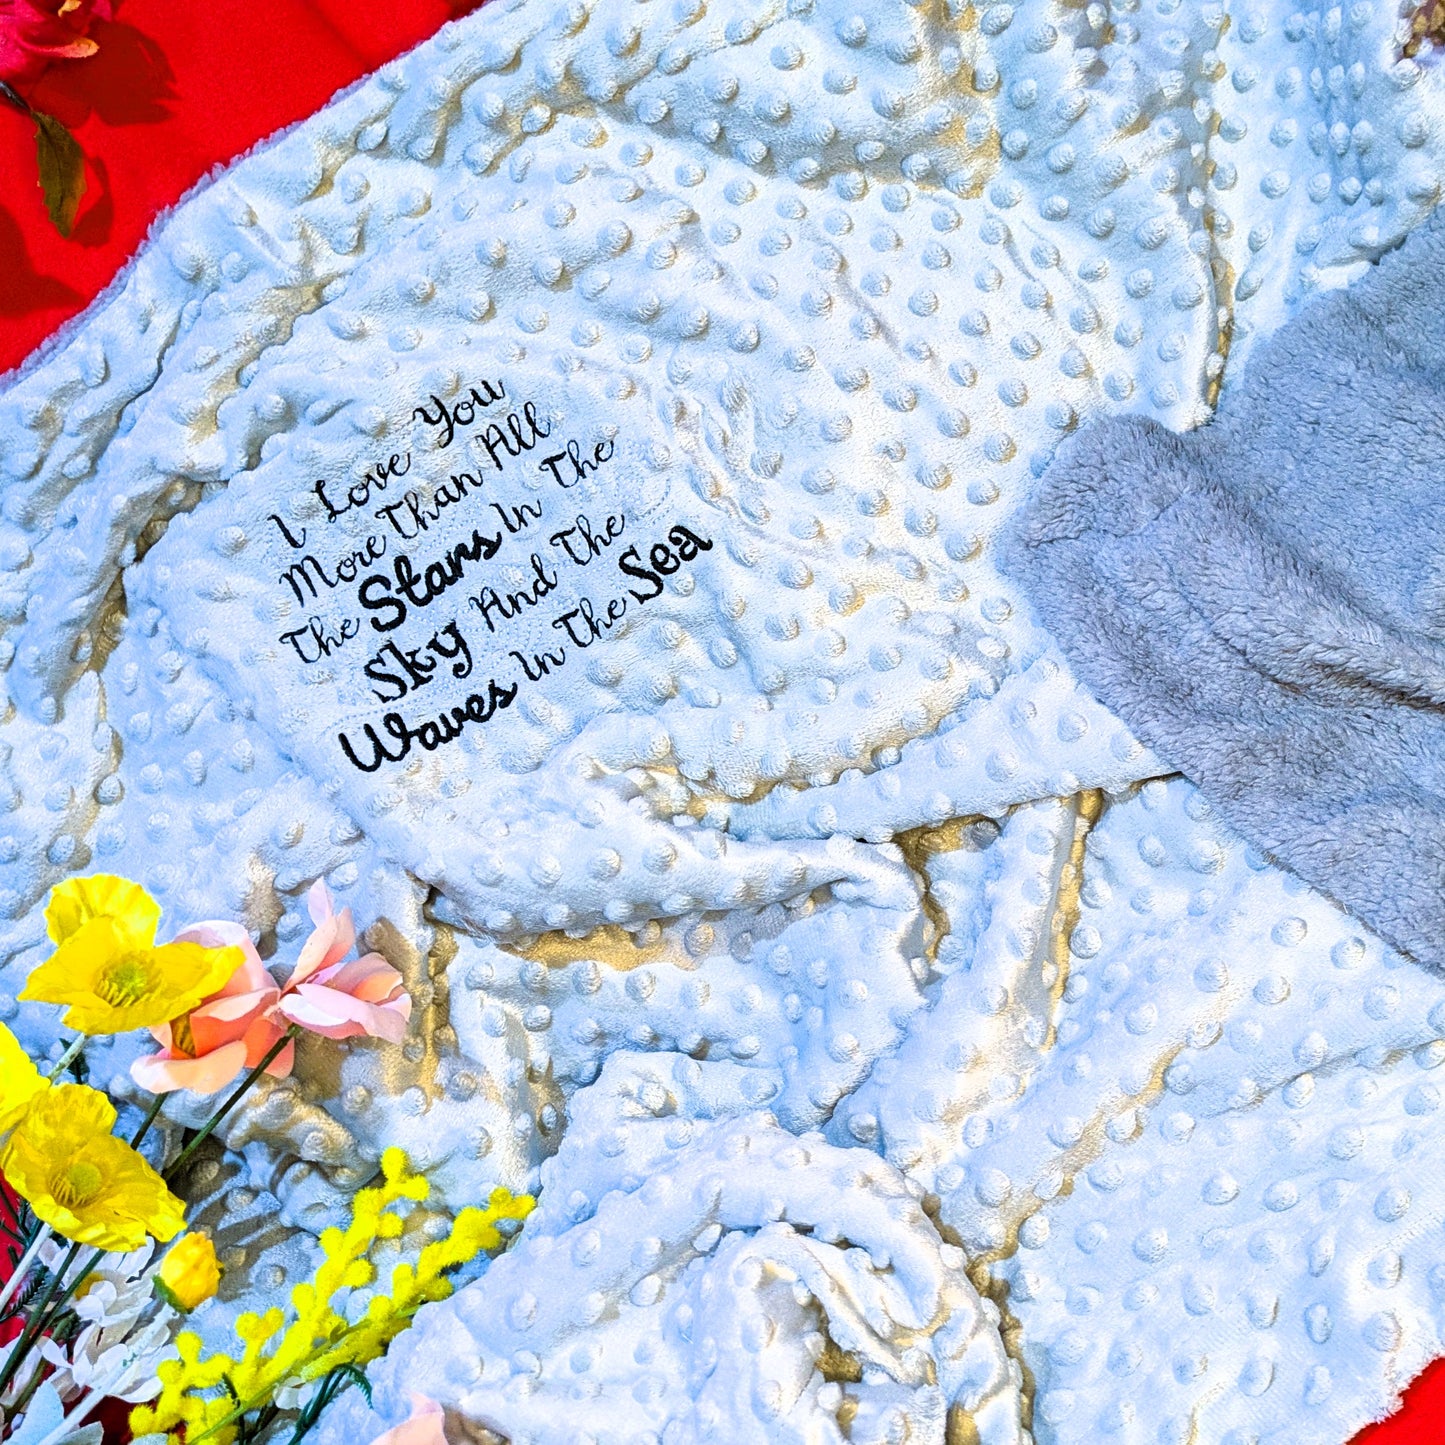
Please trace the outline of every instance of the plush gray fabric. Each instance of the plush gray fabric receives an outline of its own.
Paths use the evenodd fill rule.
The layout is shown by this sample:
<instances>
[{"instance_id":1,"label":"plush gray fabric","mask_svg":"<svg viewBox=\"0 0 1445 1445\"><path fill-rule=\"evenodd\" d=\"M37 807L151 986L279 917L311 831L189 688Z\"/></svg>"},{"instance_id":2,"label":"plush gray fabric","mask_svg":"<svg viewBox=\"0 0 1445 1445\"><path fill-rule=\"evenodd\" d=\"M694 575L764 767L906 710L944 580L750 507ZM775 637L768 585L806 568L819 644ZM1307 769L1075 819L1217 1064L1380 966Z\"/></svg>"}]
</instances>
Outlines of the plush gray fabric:
<instances>
[{"instance_id":1,"label":"plush gray fabric","mask_svg":"<svg viewBox=\"0 0 1445 1445\"><path fill-rule=\"evenodd\" d=\"M1255 352L1243 381L1208 425L1179 436L1142 417L1106 421L1069 440L1002 542L1001 564L1022 582L1083 681L1148 744L1192 778L1235 826L1397 945L1434 966L1445 967L1445 229L1438 216L1353 286L1320 298Z\"/></svg>"}]
</instances>

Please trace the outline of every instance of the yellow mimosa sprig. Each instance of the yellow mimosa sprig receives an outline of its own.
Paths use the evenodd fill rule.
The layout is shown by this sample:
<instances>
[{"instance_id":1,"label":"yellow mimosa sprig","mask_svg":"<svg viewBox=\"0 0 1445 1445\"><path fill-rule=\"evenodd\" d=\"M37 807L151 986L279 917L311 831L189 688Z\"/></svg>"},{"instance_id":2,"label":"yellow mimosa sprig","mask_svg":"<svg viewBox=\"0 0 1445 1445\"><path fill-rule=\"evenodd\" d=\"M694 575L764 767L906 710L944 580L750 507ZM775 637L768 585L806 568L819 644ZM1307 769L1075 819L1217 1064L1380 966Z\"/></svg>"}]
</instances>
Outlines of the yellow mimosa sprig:
<instances>
[{"instance_id":1,"label":"yellow mimosa sprig","mask_svg":"<svg viewBox=\"0 0 1445 1445\"><path fill-rule=\"evenodd\" d=\"M176 1355L158 1367L163 1390L152 1404L137 1406L129 1419L133 1435L167 1432L172 1445L234 1445L251 1440L279 1415L276 1391L332 1378L358 1378L365 1365L381 1356L422 1305L451 1295L451 1273L484 1251L500 1249L506 1241L499 1224L526 1219L535 1199L495 1188L485 1208L463 1208L444 1238L425 1245L414 1263L404 1261L393 1267L389 1293L374 1294L352 1318L344 1311L343 1296L373 1284L377 1274L370 1258L377 1243L400 1237L407 1205L425 1202L430 1192L425 1178L410 1171L403 1151L391 1148L382 1157L382 1182L355 1195L348 1227L328 1229L320 1238L323 1259L314 1278L292 1290L290 1324L281 1308L239 1316L234 1329L243 1347L238 1357L220 1353L203 1356L201 1337L187 1331L176 1338Z\"/></svg>"}]
</instances>

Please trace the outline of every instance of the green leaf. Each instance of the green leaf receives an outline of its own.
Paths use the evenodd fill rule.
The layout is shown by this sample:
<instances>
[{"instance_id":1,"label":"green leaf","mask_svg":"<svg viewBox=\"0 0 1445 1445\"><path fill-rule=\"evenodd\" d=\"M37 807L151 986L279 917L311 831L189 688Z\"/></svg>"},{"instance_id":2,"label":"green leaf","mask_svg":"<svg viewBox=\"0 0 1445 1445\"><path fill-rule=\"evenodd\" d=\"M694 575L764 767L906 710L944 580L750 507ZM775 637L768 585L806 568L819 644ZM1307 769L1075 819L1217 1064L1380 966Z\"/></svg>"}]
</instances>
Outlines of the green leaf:
<instances>
[{"instance_id":1,"label":"green leaf","mask_svg":"<svg viewBox=\"0 0 1445 1445\"><path fill-rule=\"evenodd\" d=\"M69 237L80 201L86 189L83 153L64 125L53 117L38 111L31 111L36 127L36 140L39 177L49 216L63 237Z\"/></svg>"},{"instance_id":2,"label":"green leaf","mask_svg":"<svg viewBox=\"0 0 1445 1445\"><path fill-rule=\"evenodd\" d=\"M354 1364L341 1367L349 1373L350 1380L362 1393L368 1405L372 1405L372 1388L368 1378L364 1371Z\"/></svg>"},{"instance_id":3,"label":"green leaf","mask_svg":"<svg viewBox=\"0 0 1445 1445\"><path fill-rule=\"evenodd\" d=\"M372 1388L364 1371L354 1363L347 1362L333 1367L321 1378L321 1382L298 1417L288 1445L299 1445L317 1424L324 1412L338 1396L354 1385L361 1390L369 1406L372 1402Z\"/></svg>"}]
</instances>

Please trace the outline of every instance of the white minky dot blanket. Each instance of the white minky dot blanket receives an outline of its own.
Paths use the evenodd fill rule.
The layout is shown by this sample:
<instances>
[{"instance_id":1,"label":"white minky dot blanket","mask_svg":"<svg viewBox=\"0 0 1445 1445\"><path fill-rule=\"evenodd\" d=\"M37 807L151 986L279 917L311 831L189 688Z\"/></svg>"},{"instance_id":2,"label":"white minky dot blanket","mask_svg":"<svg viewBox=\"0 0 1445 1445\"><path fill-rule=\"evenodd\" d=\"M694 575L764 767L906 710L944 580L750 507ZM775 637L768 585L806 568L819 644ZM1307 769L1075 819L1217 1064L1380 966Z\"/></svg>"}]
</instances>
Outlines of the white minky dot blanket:
<instances>
[{"instance_id":1,"label":"white minky dot blanket","mask_svg":"<svg viewBox=\"0 0 1445 1445\"><path fill-rule=\"evenodd\" d=\"M55 1038L55 1013L12 997L45 949L42 900L61 877L105 868L142 879L165 904L167 925L235 916L281 959L304 936L304 890L322 876L406 975L418 1006L404 1047L319 1045L226 1125L225 1142L287 1222L316 1228L398 1143L456 1206L500 1183L541 1194L521 1241L476 1282L423 1317L322 1428L325 1445L369 1439L425 1387L460 1431L524 1442L1090 1442L1339 1445L1445 1346L1445 1174L1438 1167L1445 986L1245 842L1076 682L1019 588L995 568L994 539L1075 427L1130 411L1180 431L1202 423L1259 338L1394 247L1436 204L1445 164L1440 72L1399 56L1396 9L1118 0L1111 4L790 0L496 0L211 182L171 215L114 290L0 391L0 754L0 1013L37 1049ZM91 1048L92 1074L122 1091L135 1039ZM238 1277L271 1299L291 1268L259 1250Z\"/></svg>"}]
</instances>

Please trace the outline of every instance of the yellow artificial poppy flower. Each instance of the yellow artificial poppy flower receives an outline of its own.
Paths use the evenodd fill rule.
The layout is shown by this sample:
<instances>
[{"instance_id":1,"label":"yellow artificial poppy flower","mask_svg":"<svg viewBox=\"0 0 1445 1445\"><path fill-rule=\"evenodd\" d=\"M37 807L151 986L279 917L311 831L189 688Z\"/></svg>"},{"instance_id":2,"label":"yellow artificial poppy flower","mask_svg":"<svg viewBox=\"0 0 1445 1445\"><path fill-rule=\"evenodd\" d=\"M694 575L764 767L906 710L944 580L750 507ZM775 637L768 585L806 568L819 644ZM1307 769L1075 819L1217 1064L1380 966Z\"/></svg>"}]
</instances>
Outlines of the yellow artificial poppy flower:
<instances>
[{"instance_id":1,"label":"yellow artificial poppy flower","mask_svg":"<svg viewBox=\"0 0 1445 1445\"><path fill-rule=\"evenodd\" d=\"M63 944L88 923L98 918L109 918L139 941L149 942L154 939L161 915L160 905L141 885L115 875L97 874L65 881L52 889L45 912L49 936L56 945Z\"/></svg>"},{"instance_id":2,"label":"yellow artificial poppy flower","mask_svg":"<svg viewBox=\"0 0 1445 1445\"><path fill-rule=\"evenodd\" d=\"M69 880L54 889L45 913L51 938L58 944L55 954L32 972L19 999L66 1005L65 1024L87 1034L107 1034L157 1027L187 1012L222 987L245 960L239 948L206 948L194 943L154 944L160 908L143 887L110 874Z\"/></svg>"},{"instance_id":3,"label":"yellow artificial poppy flower","mask_svg":"<svg viewBox=\"0 0 1445 1445\"><path fill-rule=\"evenodd\" d=\"M192 1232L182 1236L169 1250L154 1280L155 1291L169 1304L181 1312L189 1313L217 1293L221 1277L221 1271L212 1241L205 1232Z\"/></svg>"},{"instance_id":4,"label":"yellow artificial poppy flower","mask_svg":"<svg viewBox=\"0 0 1445 1445\"><path fill-rule=\"evenodd\" d=\"M11 1031L0 1023L0 1134L18 1121L33 1098L50 1086L48 1082L25 1052Z\"/></svg>"},{"instance_id":5,"label":"yellow artificial poppy flower","mask_svg":"<svg viewBox=\"0 0 1445 1445\"><path fill-rule=\"evenodd\" d=\"M127 1252L139 1248L148 1234L165 1243L184 1229L184 1205L136 1150L111 1134L117 1113L105 1095L85 1085L65 1083L35 1096L0 1154L0 1169L10 1186L28 1202L35 1215L70 1240L114 1252Z\"/></svg>"}]
</instances>

